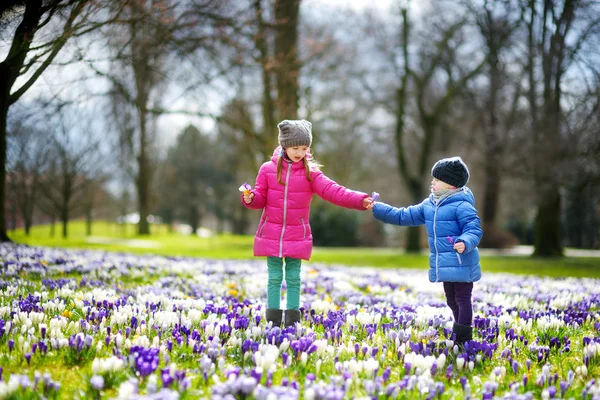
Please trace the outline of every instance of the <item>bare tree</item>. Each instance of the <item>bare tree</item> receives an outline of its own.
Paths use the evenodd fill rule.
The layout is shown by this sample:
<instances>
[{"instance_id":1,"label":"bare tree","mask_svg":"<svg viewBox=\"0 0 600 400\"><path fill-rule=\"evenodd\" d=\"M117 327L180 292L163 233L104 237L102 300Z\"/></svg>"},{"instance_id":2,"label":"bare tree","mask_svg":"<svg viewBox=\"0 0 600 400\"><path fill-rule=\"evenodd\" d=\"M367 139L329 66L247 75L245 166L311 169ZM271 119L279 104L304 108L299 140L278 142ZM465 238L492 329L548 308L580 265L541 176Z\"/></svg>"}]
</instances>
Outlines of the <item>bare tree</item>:
<instances>
[{"instance_id":1,"label":"bare tree","mask_svg":"<svg viewBox=\"0 0 600 400\"><path fill-rule=\"evenodd\" d=\"M483 41L487 64L483 73L486 83L464 92L471 98L470 104L485 136L484 151L484 169L485 173L482 218L485 234L482 240L482 246L487 247L502 246L501 233L496 225L502 178L501 171L506 171L504 156L511 132L516 124L519 101L521 97L521 84L514 84L515 79L511 80L506 64L513 42L514 33L519 29L519 12L518 5L511 2L491 0L482 3L467 0L467 8L472 16Z\"/></svg>"},{"instance_id":2,"label":"bare tree","mask_svg":"<svg viewBox=\"0 0 600 400\"><path fill-rule=\"evenodd\" d=\"M57 216L62 223L62 236L66 238L68 234L68 223L72 215L83 212L86 204L85 198L90 186L97 175L101 166L101 154L98 150L100 143L88 134L80 135L75 135L63 126L60 134L55 135L52 140L48 167L42 177L40 184L41 197L39 205L40 209L51 216Z\"/></svg>"},{"instance_id":3,"label":"bare tree","mask_svg":"<svg viewBox=\"0 0 600 400\"><path fill-rule=\"evenodd\" d=\"M19 121L12 124L8 140L7 178L9 191L8 197L23 221L26 235L28 236L33 222L33 217L39 195L39 186L44 169L48 159L48 134L40 131L30 126L24 125Z\"/></svg>"},{"instance_id":4,"label":"bare tree","mask_svg":"<svg viewBox=\"0 0 600 400\"><path fill-rule=\"evenodd\" d=\"M300 65L298 58L298 27L300 0L275 0L275 23L276 27L275 46L275 55L278 97L277 101L279 113L281 119L298 119L298 95L299 86L298 81L299 77Z\"/></svg>"},{"instance_id":5,"label":"bare tree","mask_svg":"<svg viewBox=\"0 0 600 400\"><path fill-rule=\"evenodd\" d=\"M485 63L485 59L468 65L461 65L457 56L463 43L462 32L466 22L464 18L452 20L435 13L441 20L427 21L428 36L420 46L415 62L411 57L411 48L414 44L415 35L411 35L412 26L408 16L409 9L403 5L400 10L401 18L401 28L398 39L390 40L386 31L378 24L371 24L368 32L379 40L377 48L388 62L397 81L393 84L386 81L387 87L383 87L364 81L365 89L372 93L374 101L387 104L386 108L394 116L395 124L394 133L398 170L405 183L414 203L420 202L427 192L427 179L433 151L433 145L438 138L452 103L465 87L467 83L480 73ZM406 250L412 252L420 251L419 228L408 228L407 235Z\"/></svg>"},{"instance_id":6,"label":"bare tree","mask_svg":"<svg viewBox=\"0 0 600 400\"><path fill-rule=\"evenodd\" d=\"M0 201L3 205L5 200L6 166L6 145L7 119L9 108L21 98L33 85L53 61L69 39L76 35L81 35L98 27L98 22L88 23L89 16L95 13L102 4L85 0L28 0L3 3L2 10L2 24L7 26L16 25L7 55L0 65ZM0 211L0 241L10 241L6 233L4 207ZM49 33L42 39L38 39L39 34L46 29L56 33ZM23 78L20 85L16 83L19 77Z\"/></svg>"},{"instance_id":7,"label":"bare tree","mask_svg":"<svg viewBox=\"0 0 600 400\"><path fill-rule=\"evenodd\" d=\"M532 157L532 169L536 192L538 199L535 226L535 247L534 256L546 257L561 256L563 252L561 241L561 180L565 178L559 167L564 165L566 145L565 140L565 97L564 86L570 69L582 64L591 65L595 62L585 57L581 49L600 34L600 3L581 0L547 0L543 2L531 0L527 1L523 0L522 4L527 34L527 76L528 90L527 97L530 115L530 128L532 135L532 147L536 150Z\"/></svg>"}]
</instances>

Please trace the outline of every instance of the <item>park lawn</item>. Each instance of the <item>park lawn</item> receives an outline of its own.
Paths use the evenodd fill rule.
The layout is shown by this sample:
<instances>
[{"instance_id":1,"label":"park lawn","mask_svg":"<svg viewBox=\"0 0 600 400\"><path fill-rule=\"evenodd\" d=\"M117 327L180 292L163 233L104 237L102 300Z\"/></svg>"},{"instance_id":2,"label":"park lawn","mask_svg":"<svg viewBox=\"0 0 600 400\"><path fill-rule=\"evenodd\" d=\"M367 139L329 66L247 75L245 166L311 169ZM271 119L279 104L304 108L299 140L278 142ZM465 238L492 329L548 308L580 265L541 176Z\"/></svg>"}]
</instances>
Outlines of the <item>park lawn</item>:
<instances>
[{"instance_id":1,"label":"park lawn","mask_svg":"<svg viewBox=\"0 0 600 400\"><path fill-rule=\"evenodd\" d=\"M169 256L182 256L221 259L253 259L252 250L253 236L222 235L206 238L169 232L166 226L152 226L152 236L137 236L135 225L118 225L111 222L99 221L94 223L91 236L86 235L84 221L74 221L69 224L67 240L60 236L60 225L56 226L56 236L50 237L50 226L33 226L30 236L25 236L23 230L9 231L9 237L17 243L39 246L88 249L141 254L153 254ZM556 277L589 277L600 278L600 258L568 257L557 259L538 259L520 256L483 256L481 261L483 272L499 272ZM338 248L316 247L313 252L311 263L339 264L353 266L367 266L385 268L428 268L428 258L426 254L404 254L400 249L386 248Z\"/></svg>"}]
</instances>

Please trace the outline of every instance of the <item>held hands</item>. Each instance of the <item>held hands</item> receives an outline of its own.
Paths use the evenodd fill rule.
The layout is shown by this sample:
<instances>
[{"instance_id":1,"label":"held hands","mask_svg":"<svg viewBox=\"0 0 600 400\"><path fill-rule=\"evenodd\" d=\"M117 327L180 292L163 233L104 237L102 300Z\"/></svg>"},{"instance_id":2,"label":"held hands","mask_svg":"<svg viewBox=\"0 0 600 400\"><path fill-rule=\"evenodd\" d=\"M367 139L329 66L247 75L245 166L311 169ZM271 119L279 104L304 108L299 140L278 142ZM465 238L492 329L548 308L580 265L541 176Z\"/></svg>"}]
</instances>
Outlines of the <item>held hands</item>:
<instances>
[{"instance_id":1,"label":"held hands","mask_svg":"<svg viewBox=\"0 0 600 400\"><path fill-rule=\"evenodd\" d=\"M371 197L368 197L363 200L363 206L368 210L372 210L374 206L375 202L375 200L379 197L379 193L375 192L374 191L371 195Z\"/></svg>"},{"instance_id":2,"label":"held hands","mask_svg":"<svg viewBox=\"0 0 600 400\"><path fill-rule=\"evenodd\" d=\"M456 242L453 247L457 252L462 254L465 250L465 243L463 242Z\"/></svg>"}]
</instances>

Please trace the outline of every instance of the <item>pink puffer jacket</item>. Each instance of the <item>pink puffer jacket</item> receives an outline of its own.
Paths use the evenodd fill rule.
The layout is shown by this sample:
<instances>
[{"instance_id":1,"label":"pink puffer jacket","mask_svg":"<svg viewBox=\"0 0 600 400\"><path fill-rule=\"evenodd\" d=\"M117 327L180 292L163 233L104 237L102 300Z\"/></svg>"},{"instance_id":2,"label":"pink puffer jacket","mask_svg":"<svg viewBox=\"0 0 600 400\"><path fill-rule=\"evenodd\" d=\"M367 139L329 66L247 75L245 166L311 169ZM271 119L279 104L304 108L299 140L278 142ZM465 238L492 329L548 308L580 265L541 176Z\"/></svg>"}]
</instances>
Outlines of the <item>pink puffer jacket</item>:
<instances>
[{"instance_id":1,"label":"pink puffer jacket","mask_svg":"<svg viewBox=\"0 0 600 400\"><path fill-rule=\"evenodd\" d=\"M309 222L310 205L314 193L335 205L358 210L365 210L362 201L369 196L364 193L350 190L336 183L327 177L320 171L311 172L312 181L307 181L303 162L289 163L284 161L281 176L284 185L278 183L276 174L277 161L282 148L278 147L273 154L272 160L264 163L260 168L253 191L255 196L251 204L246 204L242 194L241 203L249 209L264 209L257 228L254 243L254 256L292 257L300 259L309 260L312 252L312 234Z\"/></svg>"}]
</instances>

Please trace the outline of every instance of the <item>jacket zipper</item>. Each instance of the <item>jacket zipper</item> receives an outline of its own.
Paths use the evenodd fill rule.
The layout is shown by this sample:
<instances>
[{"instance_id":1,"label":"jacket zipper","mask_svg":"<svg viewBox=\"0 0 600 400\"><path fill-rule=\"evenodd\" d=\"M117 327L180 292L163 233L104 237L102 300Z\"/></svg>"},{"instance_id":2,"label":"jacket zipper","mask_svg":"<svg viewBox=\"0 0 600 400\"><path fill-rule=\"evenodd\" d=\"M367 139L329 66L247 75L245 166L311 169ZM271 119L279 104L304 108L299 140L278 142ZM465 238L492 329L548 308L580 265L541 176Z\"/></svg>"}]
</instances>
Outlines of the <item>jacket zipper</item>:
<instances>
[{"instance_id":1,"label":"jacket zipper","mask_svg":"<svg viewBox=\"0 0 600 400\"><path fill-rule=\"evenodd\" d=\"M279 258L283 258L283 240L286 226L287 210L287 198L289 182L289 178L291 170L291 165L288 164L287 169L285 185L284 196L284 202L283 221L281 234L280 239L280 243Z\"/></svg>"},{"instance_id":2,"label":"jacket zipper","mask_svg":"<svg viewBox=\"0 0 600 400\"><path fill-rule=\"evenodd\" d=\"M303 228L304 235L303 238L306 239L306 226L304 222L304 219L302 218L300 218Z\"/></svg>"},{"instance_id":3,"label":"jacket zipper","mask_svg":"<svg viewBox=\"0 0 600 400\"><path fill-rule=\"evenodd\" d=\"M439 206L437 203L434 213L433 227L434 239L434 245L436 253L435 260L436 279L435 282L438 282L439 277L438 270L438 256L439 256L437 244L436 223L437 213Z\"/></svg>"}]
</instances>

